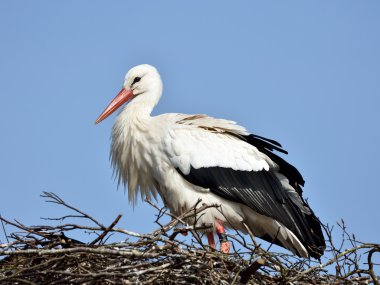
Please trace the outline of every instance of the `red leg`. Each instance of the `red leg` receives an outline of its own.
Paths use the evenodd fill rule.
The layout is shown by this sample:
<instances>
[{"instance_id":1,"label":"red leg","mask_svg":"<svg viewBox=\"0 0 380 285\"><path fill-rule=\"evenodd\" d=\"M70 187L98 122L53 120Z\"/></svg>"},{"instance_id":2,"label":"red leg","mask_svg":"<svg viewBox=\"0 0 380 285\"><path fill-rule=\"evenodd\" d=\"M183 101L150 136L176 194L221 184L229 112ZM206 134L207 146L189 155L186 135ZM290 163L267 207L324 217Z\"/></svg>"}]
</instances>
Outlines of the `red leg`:
<instances>
[{"instance_id":1,"label":"red leg","mask_svg":"<svg viewBox=\"0 0 380 285\"><path fill-rule=\"evenodd\" d=\"M215 240L214 241L214 236L213 232L208 232L207 235L209 245L212 249L216 249Z\"/></svg>"},{"instance_id":2,"label":"red leg","mask_svg":"<svg viewBox=\"0 0 380 285\"><path fill-rule=\"evenodd\" d=\"M221 221L217 219L215 221L216 232L219 237L220 243L220 251L224 253L229 253L230 249L230 243L227 239L226 233Z\"/></svg>"}]
</instances>

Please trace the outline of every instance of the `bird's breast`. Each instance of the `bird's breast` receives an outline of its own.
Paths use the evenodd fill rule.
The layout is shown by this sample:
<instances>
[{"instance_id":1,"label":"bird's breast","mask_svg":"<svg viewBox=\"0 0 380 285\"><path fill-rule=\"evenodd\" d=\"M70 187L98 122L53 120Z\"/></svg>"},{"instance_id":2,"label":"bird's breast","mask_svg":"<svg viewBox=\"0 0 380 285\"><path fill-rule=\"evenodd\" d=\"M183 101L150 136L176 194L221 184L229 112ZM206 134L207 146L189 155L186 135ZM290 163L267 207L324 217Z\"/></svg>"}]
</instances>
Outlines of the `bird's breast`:
<instances>
[{"instance_id":1,"label":"bird's breast","mask_svg":"<svg viewBox=\"0 0 380 285\"><path fill-rule=\"evenodd\" d=\"M111 159L119 184L128 185L128 196L130 201L134 202L137 198L137 193L140 189L142 197L150 197L151 194L155 195L155 185L156 183L154 175L155 159L155 152L158 142L157 136L154 135L150 129L149 122L143 120L126 118L123 116L119 116L115 123L112 132Z\"/></svg>"}]
</instances>

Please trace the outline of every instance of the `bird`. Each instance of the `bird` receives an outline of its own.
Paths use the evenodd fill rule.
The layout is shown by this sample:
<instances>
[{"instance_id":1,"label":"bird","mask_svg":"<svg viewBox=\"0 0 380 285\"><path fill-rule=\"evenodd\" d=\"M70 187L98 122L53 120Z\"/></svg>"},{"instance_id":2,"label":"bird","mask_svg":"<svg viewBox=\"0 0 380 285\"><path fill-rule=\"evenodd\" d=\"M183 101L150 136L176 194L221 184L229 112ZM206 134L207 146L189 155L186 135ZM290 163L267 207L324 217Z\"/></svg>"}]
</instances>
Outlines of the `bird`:
<instances>
[{"instance_id":1,"label":"bird","mask_svg":"<svg viewBox=\"0 0 380 285\"><path fill-rule=\"evenodd\" d=\"M246 234L250 233L259 238L282 247L301 257L318 259L322 256L326 246L320 221L303 197L302 188L305 182L299 171L278 154L288 154L277 141L253 134L233 121L216 118L201 114L192 115L177 113L160 114L154 117L151 113L163 94L163 83L157 69L151 65L143 64L131 68L125 76L122 89L96 120L95 124L100 123L118 109L122 107L112 128L110 158L118 183L127 188L129 201L135 205L139 193L144 199L160 196L165 206L175 215L180 215L200 203L220 206L207 208L197 219L198 224L209 224L213 227L205 233L211 248L216 250L214 232L219 238L221 252L226 253L230 252L230 242L227 237L226 229L234 229Z\"/></svg>"}]
</instances>

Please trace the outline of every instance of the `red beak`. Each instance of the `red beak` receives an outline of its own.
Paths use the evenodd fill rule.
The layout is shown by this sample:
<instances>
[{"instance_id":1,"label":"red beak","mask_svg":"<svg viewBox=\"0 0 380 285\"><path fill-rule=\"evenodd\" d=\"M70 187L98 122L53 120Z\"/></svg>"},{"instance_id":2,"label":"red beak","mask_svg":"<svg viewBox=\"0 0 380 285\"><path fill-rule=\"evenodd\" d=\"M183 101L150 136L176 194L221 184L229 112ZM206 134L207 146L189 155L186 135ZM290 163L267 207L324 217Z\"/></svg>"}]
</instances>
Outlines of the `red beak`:
<instances>
[{"instance_id":1,"label":"red beak","mask_svg":"<svg viewBox=\"0 0 380 285\"><path fill-rule=\"evenodd\" d=\"M126 90L124 87L118 94L111 102L103 112L97 119L94 124L97 124L104 120L126 102L134 97L132 90Z\"/></svg>"}]
</instances>

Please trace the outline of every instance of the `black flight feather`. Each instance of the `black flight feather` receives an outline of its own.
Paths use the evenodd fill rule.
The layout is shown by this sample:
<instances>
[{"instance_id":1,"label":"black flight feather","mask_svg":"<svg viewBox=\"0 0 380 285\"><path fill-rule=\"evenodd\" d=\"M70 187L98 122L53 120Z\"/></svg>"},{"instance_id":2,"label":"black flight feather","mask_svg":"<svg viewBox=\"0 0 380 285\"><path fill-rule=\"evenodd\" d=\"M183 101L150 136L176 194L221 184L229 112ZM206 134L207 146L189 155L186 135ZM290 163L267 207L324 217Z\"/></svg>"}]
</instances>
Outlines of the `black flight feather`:
<instances>
[{"instance_id":1,"label":"black flight feather","mask_svg":"<svg viewBox=\"0 0 380 285\"><path fill-rule=\"evenodd\" d=\"M287 162L282 158L271 151L275 150L279 151L286 154L287 154L287 151L273 145L274 144L281 147L279 143L273 140L270 140L256 135L250 134L252 135L242 136L242 138L250 144L256 147L260 151L266 155L279 166L279 172L288 178L289 182L300 194L302 191L299 185L304 186L305 182L300 172L292 165Z\"/></svg>"},{"instance_id":2,"label":"black flight feather","mask_svg":"<svg viewBox=\"0 0 380 285\"><path fill-rule=\"evenodd\" d=\"M230 168L214 167L202 168L196 169L191 167L190 173L185 175L177 168L178 172L189 182L195 185L210 189L211 192L228 200L246 205L255 211L261 214L274 219L280 222L295 234L308 251L312 257L319 258L323 251L324 245L324 241L319 222L312 212L308 207L306 212L296 204L283 188L280 182L271 171L261 171L257 172L251 171L237 171ZM281 245L278 240L273 241L269 236L264 236L260 238Z\"/></svg>"}]
</instances>

